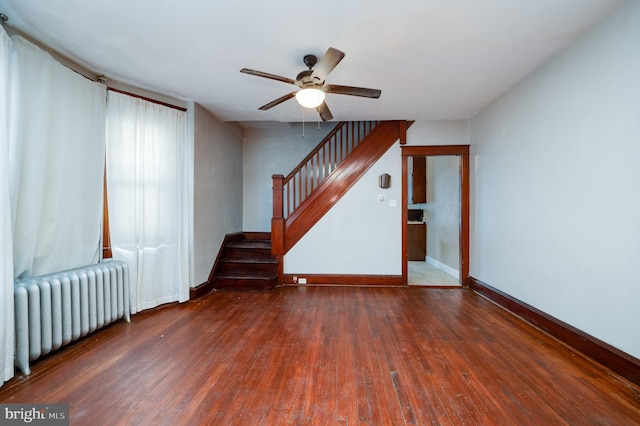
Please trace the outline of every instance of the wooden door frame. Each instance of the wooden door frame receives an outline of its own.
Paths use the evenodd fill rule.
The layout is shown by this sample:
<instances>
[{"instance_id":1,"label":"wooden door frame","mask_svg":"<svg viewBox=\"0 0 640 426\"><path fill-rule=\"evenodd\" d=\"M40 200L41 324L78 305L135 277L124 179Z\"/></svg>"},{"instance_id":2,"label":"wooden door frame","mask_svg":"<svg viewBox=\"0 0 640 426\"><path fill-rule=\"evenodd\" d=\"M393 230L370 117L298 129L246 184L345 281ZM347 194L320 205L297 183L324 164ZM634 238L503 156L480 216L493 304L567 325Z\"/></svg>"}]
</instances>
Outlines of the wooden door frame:
<instances>
[{"instance_id":1,"label":"wooden door frame","mask_svg":"<svg viewBox=\"0 0 640 426\"><path fill-rule=\"evenodd\" d=\"M469 228L470 206L469 145L422 146L401 145L402 153L402 219L403 223L402 230L402 284L408 284L408 268L407 231L408 209L408 156L437 156L452 155L460 157L459 174L461 190L460 199L460 221L459 240L460 262L460 284L464 287L468 287L469 269Z\"/></svg>"}]
</instances>

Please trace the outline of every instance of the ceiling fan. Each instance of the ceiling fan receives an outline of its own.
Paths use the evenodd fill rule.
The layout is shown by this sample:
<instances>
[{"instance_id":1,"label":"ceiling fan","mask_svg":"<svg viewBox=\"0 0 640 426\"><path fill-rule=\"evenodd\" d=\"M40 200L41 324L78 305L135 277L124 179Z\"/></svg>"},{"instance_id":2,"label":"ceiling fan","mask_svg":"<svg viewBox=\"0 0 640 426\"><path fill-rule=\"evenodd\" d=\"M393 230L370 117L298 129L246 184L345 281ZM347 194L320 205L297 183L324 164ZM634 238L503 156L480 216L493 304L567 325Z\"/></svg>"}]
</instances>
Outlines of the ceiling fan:
<instances>
[{"instance_id":1,"label":"ceiling fan","mask_svg":"<svg viewBox=\"0 0 640 426\"><path fill-rule=\"evenodd\" d=\"M325 93L357 96L378 99L382 90L348 86L325 84L325 80L330 73L346 55L341 51L330 47L319 62L315 55L304 55L303 62L309 68L298 74L295 80L285 77L245 68L241 69L240 72L283 82L298 86L298 90L291 92L260 107L259 110L267 110L285 101L295 97L302 106L308 108L315 108L323 121L330 121L333 117L325 101Z\"/></svg>"}]
</instances>

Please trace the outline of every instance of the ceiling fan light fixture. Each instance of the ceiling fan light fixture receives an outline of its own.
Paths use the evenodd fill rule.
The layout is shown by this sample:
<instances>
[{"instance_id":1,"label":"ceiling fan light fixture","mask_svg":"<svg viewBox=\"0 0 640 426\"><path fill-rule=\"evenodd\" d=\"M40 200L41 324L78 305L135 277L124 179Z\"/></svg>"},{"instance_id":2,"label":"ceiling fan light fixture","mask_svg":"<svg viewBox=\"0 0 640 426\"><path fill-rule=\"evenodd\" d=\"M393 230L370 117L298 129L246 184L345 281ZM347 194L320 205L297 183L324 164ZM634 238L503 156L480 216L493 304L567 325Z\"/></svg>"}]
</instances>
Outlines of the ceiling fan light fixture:
<instances>
[{"instance_id":1,"label":"ceiling fan light fixture","mask_svg":"<svg viewBox=\"0 0 640 426\"><path fill-rule=\"evenodd\" d=\"M325 98L325 94L323 91L316 88L303 88L297 92L295 96L298 103L302 106L306 108L315 108L319 106L323 103Z\"/></svg>"}]
</instances>

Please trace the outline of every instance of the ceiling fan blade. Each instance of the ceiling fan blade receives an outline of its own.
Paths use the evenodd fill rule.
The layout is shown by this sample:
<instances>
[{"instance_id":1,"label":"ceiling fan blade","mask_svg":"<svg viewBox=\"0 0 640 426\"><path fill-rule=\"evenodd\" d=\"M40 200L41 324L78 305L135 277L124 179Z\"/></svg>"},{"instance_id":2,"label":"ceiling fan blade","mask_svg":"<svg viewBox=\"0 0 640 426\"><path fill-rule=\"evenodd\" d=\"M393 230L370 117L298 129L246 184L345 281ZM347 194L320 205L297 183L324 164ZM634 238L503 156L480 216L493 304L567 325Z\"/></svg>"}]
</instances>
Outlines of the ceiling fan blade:
<instances>
[{"instance_id":1,"label":"ceiling fan blade","mask_svg":"<svg viewBox=\"0 0 640 426\"><path fill-rule=\"evenodd\" d=\"M326 103L324 101L321 105L316 108L316 109L320 116L323 121L329 121L334 118Z\"/></svg>"},{"instance_id":2,"label":"ceiling fan blade","mask_svg":"<svg viewBox=\"0 0 640 426\"><path fill-rule=\"evenodd\" d=\"M345 53L339 50L330 47L315 67L311 76L313 80L314 84L322 84L325 80L328 75L338 64L344 57Z\"/></svg>"},{"instance_id":3,"label":"ceiling fan blade","mask_svg":"<svg viewBox=\"0 0 640 426\"><path fill-rule=\"evenodd\" d=\"M324 85L322 90L328 93L347 95L364 97L371 98L379 98L381 95L381 90L375 89L355 87L350 86L332 85Z\"/></svg>"},{"instance_id":4,"label":"ceiling fan blade","mask_svg":"<svg viewBox=\"0 0 640 426\"><path fill-rule=\"evenodd\" d=\"M289 78L284 77L264 72L254 70L245 68L244 68L239 71L242 73L253 75L266 78L291 84L296 84L296 81Z\"/></svg>"},{"instance_id":5,"label":"ceiling fan blade","mask_svg":"<svg viewBox=\"0 0 640 426\"><path fill-rule=\"evenodd\" d=\"M296 93L295 91L294 91L279 98L275 100L260 107L259 110L263 110L264 111L269 109L281 103L294 97Z\"/></svg>"}]
</instances>

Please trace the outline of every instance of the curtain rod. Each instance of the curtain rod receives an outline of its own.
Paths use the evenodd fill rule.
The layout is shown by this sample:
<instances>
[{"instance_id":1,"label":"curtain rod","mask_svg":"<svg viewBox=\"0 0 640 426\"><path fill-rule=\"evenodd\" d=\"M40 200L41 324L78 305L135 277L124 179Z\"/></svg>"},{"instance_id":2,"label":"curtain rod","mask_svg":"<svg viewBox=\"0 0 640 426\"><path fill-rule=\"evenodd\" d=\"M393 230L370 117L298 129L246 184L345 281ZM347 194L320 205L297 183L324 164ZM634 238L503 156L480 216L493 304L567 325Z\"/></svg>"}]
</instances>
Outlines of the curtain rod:
<instances>
[{"instance_id":1,"label":"curtain rod","mask_svg":"<svg viewBox=\"0 0 640 426\"><path fill-rule=\"evenodd\" d=\"M171 104L147 97L133 93L107 86L107 90L123 94L144 100L153 103L161 105L167 107L185 112L187 111L187 108L182 107Z\"/></svg>"}]
</instances>

